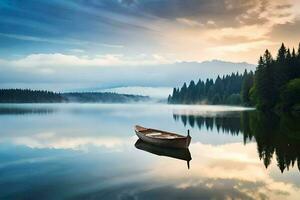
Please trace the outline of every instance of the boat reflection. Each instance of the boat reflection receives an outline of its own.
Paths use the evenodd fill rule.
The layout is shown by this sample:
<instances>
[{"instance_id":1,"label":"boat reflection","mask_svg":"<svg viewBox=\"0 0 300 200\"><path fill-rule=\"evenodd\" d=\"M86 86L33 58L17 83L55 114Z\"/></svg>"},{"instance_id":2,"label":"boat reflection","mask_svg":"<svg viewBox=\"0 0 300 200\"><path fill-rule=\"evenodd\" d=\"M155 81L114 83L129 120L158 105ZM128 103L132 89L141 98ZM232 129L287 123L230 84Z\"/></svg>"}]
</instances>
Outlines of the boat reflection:
<instances>
[{"instance_id":1,"label":"boat reflection","mask_svg":"<svg viewBox=\"0 0 300 200\"><path fill-rule=\"evenodd\" d=\"M143 140L138 139L135 144L135 146L137 149L145 151L159 156L164 156L173 158L187 161L188 170L190 167L190 162L192 159L189 149L185 149L167 148L161 147L150 144L142 141Z\"/></svg>"}]
</instances>

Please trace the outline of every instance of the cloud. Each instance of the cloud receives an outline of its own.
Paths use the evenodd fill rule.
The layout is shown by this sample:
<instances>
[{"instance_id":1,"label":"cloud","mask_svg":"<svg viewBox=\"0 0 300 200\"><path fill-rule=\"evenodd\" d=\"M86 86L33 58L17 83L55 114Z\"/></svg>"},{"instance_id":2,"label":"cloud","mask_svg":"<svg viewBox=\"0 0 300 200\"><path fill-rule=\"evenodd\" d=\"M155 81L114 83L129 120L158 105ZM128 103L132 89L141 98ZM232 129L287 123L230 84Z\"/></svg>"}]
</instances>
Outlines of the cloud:
<instances>
[{"instance_id":1,"label":"cloud","mask_svg":"<svg viewBox=\"0 0 300 200\"><path fill-rule=\"evenodd\" d=\"M288 9L293 7L292 4L280 4L282 5L277 5L276 8L280 10L283 9Z\"/></svg>"},{"instance_id":2,"label":"cloud","mask_svg":"<svg viewBox=\"0 0 300 200\"><path fill-rule=\"evenodd\" d=\"M71 49L67 51L74 53L77 53L82 54L80 53L85 53L85 50L81 49Z\"/></svg>"},{"instance_id":3,"label":"cloud","mask_svg":"<svg viewBox=\"0 0 300 200\"><path fill-rule=\"evenodd\" d=\"M195 27L200 26L200 27L204 25L203 23L193 20L185 18L178 18L175 20L179 22L179 23L193 27Z\"/></svg>"},{"instance_id":4,"label":"cloud","mask_svg":"<svg viewBox=\"0 0 300 200\"><path fill-rule=\"evenodd\" d=\"M130 6L136 3L136 0L119 0L121 3L127 6Z\"/></svg>"},{"instance_id":5,"label":"cloud","mask_svg":"<svg viewBox=\"0 0 300 200\"><path fill-rule=\"evenodd\" d=\"M207 23L207 25L216 25L215 21L211 20L208 20Z\"/></svg>"},{"instance_id":6,"label":"cloud","mask_svg":"<svg viewBox=\"0 0 300 200\"><path fill-rule=\"evenodd\" d=\"M203 79L216 77L219 74L226 74L238 71L242 73L245 69L254 68L256 66L245 63L235 63L219 61L199 62L176 62L163 55L148 55L130 56L115 54L109 54L99 55L94 57L62 54L63 53L54 53L52 54L32 54L19 59L5 60L0 60L0 75L1 85L6 84L6 87L12 86L17 87L16 83L20 83L20 86L26 87L26 83L30 85L35 83L38 85L42 83L53 84L54 89L60 88L54 86L55 84L70 83L74 83L74 86L80 84L90 84L90 87L106 88L110 87L133 86L154 86L152 87L163 86L171 87L181 85L184 81Z\"/></svg>"},{"instance_id":7,"label":"cloud","mask_svg":"<svg viewBox=\"0 0 300 200\"><path fill-rule=\"evenodd\" d=\"M259 40L257 41L253 41L235 44L231 45L227 45L215 47L211 48L211 51L223 52L223 53L227 52L236 53L243 52L247 52L253 49L260 49L275 45L279 46L279 43L273 42L266 40Z\"/></svg>"},{"instance_id":8,"label":"cloud","mask_svg":"<svg viewBox=\"0 0 300 200\"><path fill-rule=\"evenodd\" d=\"M280 41L275 32L271 32L282 25L288 24L298 29L299 24L295 23L300 13L298 0L251 0L247 1L235 0L217 0L213 1L201 0L171 0L142 1L136 0L87 1L43 2L37 2L30 0L23 6L1 2L0 5L4 12L0 12L0 24L1 28L0 39L1 44L0 55L11 58L13 54L26 55L31 54L60 52L66 49L84 49L90 57L100 54L128 54L135 57L143 51L150 55L172 55L172 60L193 61L216 59L255 62L265 48L274 48L270 45L263 47L259 45L255 48L249 48L240 55L231 55L232 51L226 51L225 46L242 46L251 43L280 43L285 40L292 40L285 34ZM217 53L211 52L213 48L219 49ZM297 44L296 40L293 36L293 42Z\"/></svg>"},{"instance_id":9,"label":"cloud","mask_svg":"<svg viewBox=\"0 0 300 200\"><path fill-rule=\"evenodd\" d=\"M61 44L80 45L92 45L108 47L113 48L122 48L124 47L123 45L119 45L100 43L92 43L87 41L83 41L70 38L56 39L44 38L31 36L25 35L14 34L10 34L0 33L0 36L11 38L19 40L30 41L35 42L39 42L54 43Z\"/></svg>"},{"instance_id":10,"label":"cloud","mask_svg":"<svg viewBox=\"0 0 300 200\"><path fill-rule=\"evenodd\" d=\"M297 183L289 182L285 180L277 180L274 174L280 173L274 162L268 173L257 157L256 143L250 143L245 146L239 143L229 143L222 145L208 145L197 142L191 145L190 149L193 154L191 163L192 177L187 178L184 169L179 167L175 168L171 168L162 175L160 169L177 164L171 159L165 161L157 164L153 171L156 177L160 177L160 182L167 181L173 185L176 183L175 187L179 190L177 195L187 192L185 198L196 199L200 197L206 199L217 198L224 199L228 198L255 199L282 199L287 198L292 199L296 199L299 192L299 188ZM214 191L213 195L208 191ZM195 191L201 191L200 194ZM154 190L149 190L150 193ZM268 194L267 196L263 194Z\"/></svg>"},{"instance_id":11,"label":"cloud","mask_svg":"<svg viewBox=\"0 0 300 200\"><path fill-rule=\"evenodd\" d=\"M300 28L299 30L300 24L300 19L299 19L292 22L290 22L283 24L278 24L273 27L271 33L270 31L269 37L273 36L272 37L272 39L275 40L285 42L289 45L292 46L297 45L300 41L299 34L300 36ZM288 38L287 36L288 34Z\"/></svg>"},{"instance_id":12,"label":"cloud","mask_svg":"<svg viewBox=\"0 0 300 200\"><path fill-rule=\"evenodd\" d=\"M167 64L172 62L162 56L156 54L149 56L133 57L125 57L124 55L116 54L112 54L98 55L95 57L91 58L87 56L82 56L80 57L75 55L71 55L59 53L54 53L52 54L32 54L25 57L21 59L9 61L2 61L5 65L9 66L13 66L21 68L34 68L38 69L50 67L51 68L55 68L68 67L75 68L79 66L82 67L101 67L124 66L129 66L146 65L163 64ZM74 50L78 53L78 48Z\"/></svg>"}]
</instances>

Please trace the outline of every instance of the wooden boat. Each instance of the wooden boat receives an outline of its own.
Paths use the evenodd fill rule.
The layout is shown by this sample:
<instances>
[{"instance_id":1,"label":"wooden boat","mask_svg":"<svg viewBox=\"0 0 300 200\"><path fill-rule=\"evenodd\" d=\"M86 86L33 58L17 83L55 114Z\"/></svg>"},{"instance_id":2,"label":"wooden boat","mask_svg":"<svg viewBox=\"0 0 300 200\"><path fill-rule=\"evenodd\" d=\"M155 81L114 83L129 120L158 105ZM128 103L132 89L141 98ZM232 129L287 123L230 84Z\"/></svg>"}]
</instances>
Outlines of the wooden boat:
<instances>
[{"instance_id":1,"label":"wooden boat","mask_svg":"<svg viewBox=\"0 0 300 200\"><path fill-rule=\"evenodd\" d=\"M138 139L135 144L135 147L138 149L154 154L160 156L164 156L173 158L181 160L187 161L188 170L190 167L190 162L192 159L190 152L188 148L170 148L162 147L150 144L145 142L140 139Z\"/></svg>"},{"instance_id":2,"label":"wooden boat","mask_svg":"<svg viewBox=\"0 0 300 200\"><path fill-rule=\"evenodd\" d=\"M163 147L178 148L188 148L191 141L191 138L188 130L188 135L184 136L177 134L164 131L155 129L147 128L140 126L136 125L135 128L136 135L143 141L151 144Z\"/></svg>"}]
</instances>

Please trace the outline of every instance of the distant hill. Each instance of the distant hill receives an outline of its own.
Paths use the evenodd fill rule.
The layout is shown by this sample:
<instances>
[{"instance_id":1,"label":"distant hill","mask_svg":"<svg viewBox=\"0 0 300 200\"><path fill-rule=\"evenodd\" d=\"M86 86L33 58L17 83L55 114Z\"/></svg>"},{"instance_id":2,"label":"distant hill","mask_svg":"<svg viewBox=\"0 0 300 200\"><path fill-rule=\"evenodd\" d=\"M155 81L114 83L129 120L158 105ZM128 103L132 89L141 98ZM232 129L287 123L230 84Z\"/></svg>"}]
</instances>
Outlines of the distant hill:
<instances>
[{"instance_id":1,"label":"distant hill","mask_svg":"<svg viewBox=\"0 0 300 200\"><path fill-rule=\"evenodd\" d=\"M99 102L104 103L125 103L132 102L147 101L151 99L147 96L135 95L125 94L121 94L106 92L103 93L99 92L85 92L81 93L77 92L78 93L62 93L61 96L69 102L76 102L83 103L88 102L95 103Z\"/></svg>"},{"instance_id":2,"label":"distant hill","mask_svg":"<svg viewBox=\"0 0 300 200\"><path fill-rule=\"evenodd\" d=\"M147 101L151 99L148 96L121 94L107 92L103 93L99 92L94 92L72 93L57 93L50 91L37 90L23 89L0 89L0 103L67 103L71 102L86 103L125 103L134 102Z\"/></svg>"}]
</instances>

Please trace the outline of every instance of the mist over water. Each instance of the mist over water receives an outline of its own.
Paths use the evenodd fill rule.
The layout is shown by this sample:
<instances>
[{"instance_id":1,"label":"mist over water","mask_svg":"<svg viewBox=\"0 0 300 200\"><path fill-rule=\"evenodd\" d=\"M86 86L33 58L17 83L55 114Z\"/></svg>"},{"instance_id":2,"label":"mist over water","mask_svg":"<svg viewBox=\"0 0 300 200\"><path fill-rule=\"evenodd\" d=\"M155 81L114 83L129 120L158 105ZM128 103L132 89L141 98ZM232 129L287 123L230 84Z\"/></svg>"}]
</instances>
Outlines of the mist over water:
<instances>
[{"instance_id":1,"label":"mist over water","mask_svg":"<svg viewBox=\"0 0 300 200\"><path fill-rule=\"evenodd\" d=\"M39 197L43 199L84 199L88 198L105 199L209 199L213 198L220 199L229 198L252 199L264 198L275 199L297 199L300 191L300 175L299 171L300 145L300 139L296 137L300 130L299 123L299 118L290 116L278 116L266 113L259 113L251 108L224 106L197 106L154 104L6 104L0 106L0 199L14 199ZM182 158L184 154L169 152L160 156L155 155L160 150L146 147L138 148L134 147L137 140L133 128L135 124L179 133L185 135L190 128L192 140L189 150L191 157L189 170L185 160L169 157L176 156Z\"/></svg>"}]
</instances>

